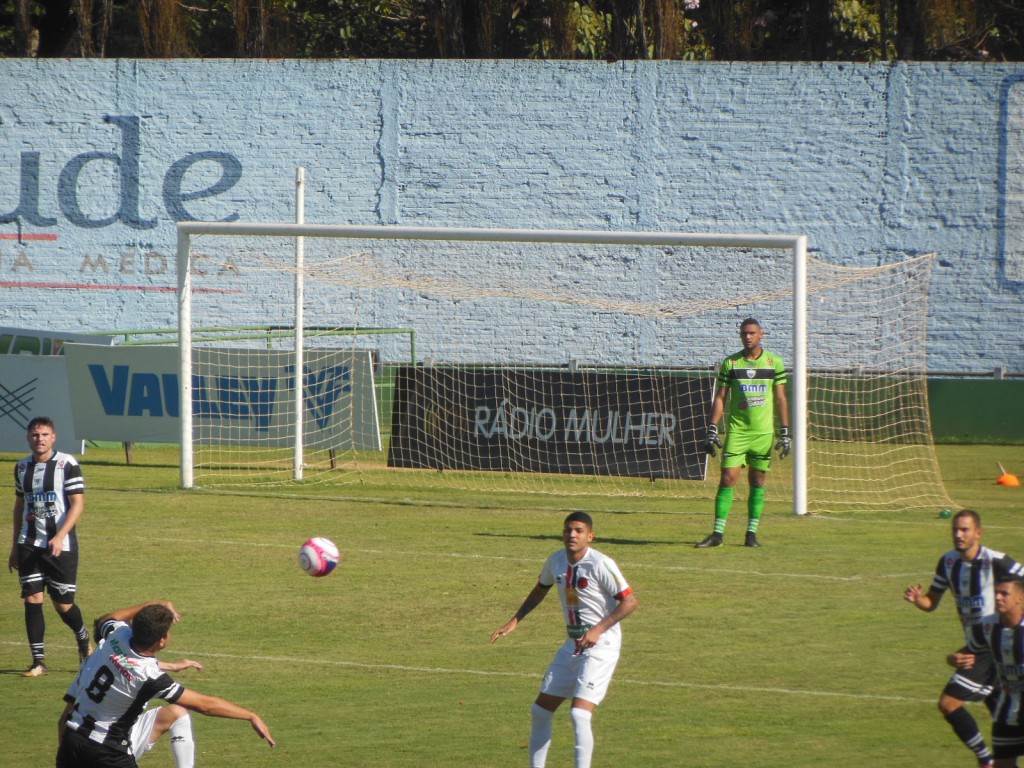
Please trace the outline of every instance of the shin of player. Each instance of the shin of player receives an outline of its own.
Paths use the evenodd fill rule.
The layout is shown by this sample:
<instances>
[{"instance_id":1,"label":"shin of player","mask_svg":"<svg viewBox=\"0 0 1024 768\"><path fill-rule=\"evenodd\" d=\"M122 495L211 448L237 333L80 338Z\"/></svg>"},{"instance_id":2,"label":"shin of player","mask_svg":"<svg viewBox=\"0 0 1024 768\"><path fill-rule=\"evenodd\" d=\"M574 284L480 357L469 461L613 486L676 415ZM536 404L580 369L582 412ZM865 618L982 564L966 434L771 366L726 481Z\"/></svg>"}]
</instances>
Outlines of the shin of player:
<instances>
[{"instance_id":1,"label":"shin of player","mask_svg":"<svg viewBox=\"0 0 1024 768\"><path fill-rule=\"evenodd\" d=\"M146 711L136 722L132 729L132 751L137 762L150 751L164 734L168 734L171 752L174 759L176 768L194 768L194 757L195 747L190 714L185 708L175 704L167 704Z\"/></svg>"}]
</instances>

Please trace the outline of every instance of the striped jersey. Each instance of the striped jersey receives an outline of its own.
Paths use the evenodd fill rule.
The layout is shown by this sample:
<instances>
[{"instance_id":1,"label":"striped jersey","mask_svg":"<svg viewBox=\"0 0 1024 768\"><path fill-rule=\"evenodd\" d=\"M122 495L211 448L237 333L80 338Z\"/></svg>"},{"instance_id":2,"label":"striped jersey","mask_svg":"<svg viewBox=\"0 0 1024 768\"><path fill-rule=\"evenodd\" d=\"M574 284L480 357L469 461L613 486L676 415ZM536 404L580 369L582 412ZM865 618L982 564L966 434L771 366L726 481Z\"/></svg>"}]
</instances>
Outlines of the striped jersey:
<instances>
[{"instance_id":1,"label":"striped jersey","mask_svg":"<svg viewBox=\"0 0 1024 768\"><path fill-rule=\"evenodd\" d=\"M969 631L968 651L975 653L990 652L992 657L999 681L997 705L993 711L993 718L996 722L1014 726L1024 726L1024 622L1012 627L1005 626L996 618L989 618L975 625Z\"/></svg>"},{"instance_id":2,"label":"striped jersey","mask_svg":"<svg viewBox=\"0 0 1024 768\"><path fill-rule=\"evenodd\" d=\"M614 560L589 547L582 559L577 564L570 564L565 549L557 551L546 560L538 580L545 587L557 586L569 637L577 639L613 611L618 601L633 593ZM621 640L621 627L617 624L603 635L613 640Z\"/></svg>"},{"instance_id":3,"label":"striped jersey","mask_svg":"<svg viewBox=\"0 0 1024 768\"><path fill-rule=\"evenodd\" d=\"M174 704L185 689L160 670L156 657L140 655L131 646L132 631L129 624L118 621L107 621L100 628L101 641L95 652L86 660L64 697L65 702L74 702L74 707L66 726L92 741L122 752L131 752L130 734L132 726L145 709L150 699L159 698Z\"/></svg>"},{"instance_id":4,"label":"striped jersey","mask_svg":"<svg viewBox=\"0 0 1024 768\"><path fill-rule=\"evenodd\" d=\"M774 433L774 415L775 387L788 383L783 359L769 350L762 349L761 355L755 360L748 360L741 351L726 358L721 365L716 382L718 388L726 388L729 392L728 418L726 425L726 432L738 427L755 433Z\"/></svg>"},{"instance_id":5,"label":"striped jersey","mask_svg":"<svg viewBox=\"0 0 1024 768\"><path fill-rule=\"evenodd\" d=\"M970 639L970 627L996 616L994 596L995 584L1010 578L1024 578L1024 568L1005 553L992 550L982 546L973 561L965 562L957 550L951 550L940 557L930 589L940 593L951 590L956 601L958 613L968 640Z\"/></svg>"},{"instance_id":6,"label":"striped jersey","mask_svg":"<svg viewBox=\"0 0 1024 768\"><path fill-rule=\"evenodd\" d=\"M53 450L51 457L46 462L35 462L33 455L20 460L15 467L15 493L24 503L22 523L17 542L40 548L48 547L49 542L64 523L70 507L70 496L85 493L85 484L80 465L73 456ZM77 548L77 532L73 528L64 541L63 550L69 551Z\"/></svg>"}]
</instances>

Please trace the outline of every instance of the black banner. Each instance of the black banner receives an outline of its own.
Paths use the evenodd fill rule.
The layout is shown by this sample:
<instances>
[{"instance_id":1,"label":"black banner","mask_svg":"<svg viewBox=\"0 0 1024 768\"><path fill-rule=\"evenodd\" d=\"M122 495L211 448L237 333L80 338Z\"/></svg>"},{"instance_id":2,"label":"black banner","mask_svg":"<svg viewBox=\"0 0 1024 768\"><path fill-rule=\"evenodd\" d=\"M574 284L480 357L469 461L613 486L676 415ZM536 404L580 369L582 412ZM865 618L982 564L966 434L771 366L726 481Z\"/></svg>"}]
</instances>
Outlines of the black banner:
<instances>
[{"instance_id":1,"label":"black banner","mask_svg":"<svg viewBox=\"0 0 1024 768\"><path fill-rule=\"evenodd\" d=\"M703 479L706 463L702 443L710 410L714 378L670 373L608 373L545 369L445 366L407 367L399 369L395 386L388 465L392 467L628 476L650 478Z\"/></svg>"}]
</instances>

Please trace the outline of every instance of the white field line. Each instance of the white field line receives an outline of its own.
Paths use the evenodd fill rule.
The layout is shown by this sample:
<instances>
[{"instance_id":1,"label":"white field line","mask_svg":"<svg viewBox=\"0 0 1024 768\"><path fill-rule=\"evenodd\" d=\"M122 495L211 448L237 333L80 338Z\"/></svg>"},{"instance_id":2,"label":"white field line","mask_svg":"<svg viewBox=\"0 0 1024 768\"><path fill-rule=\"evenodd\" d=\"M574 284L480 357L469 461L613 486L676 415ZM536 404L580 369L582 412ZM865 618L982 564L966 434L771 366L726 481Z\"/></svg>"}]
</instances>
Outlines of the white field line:
<instances>
[{"instance_id":1,"label":"white field line","mask_svg":"<svg viewBox=\"0 0 1024 768\"><path fill-rule=\"evenodd\" d=\"M371 663L331 659L311 659L307 657L297 657L230 654L175 648L175 654L183 657L198 656L268 664L293 664L340 667L367 670L443 675L459 675L481 677L531 679L539 679L539 673L514 672L453 668ZM691 683L682 681L648 681L616 678L615 683L653 688L684 689L778 695L786 695L924 704L934 705L934 698L919 698L889 695L794 689L773 687ZM25 642L3 641L6 646L23 646ZM69 644L65 649L72 650ZM51 645L61 647L60 643Z\"/></svg>"},{"instance_id":2,"label":"white field line","mask_svg":"<svg viewBox=\"0 0 1024 768\"><path fill-rule=\"evenodd\" d=\"M812 697L933 704L933 699L871 694L808 690L770 687L702 684L678 681L645 681L617 678L616 683L657 688L760 693L775 695L799 695ZM470 669L427 667L318 659L315 663L329 666L426 674L458 674L471 676L534 679L538 675L531 673L474 670ZM817 574L774 573L745 569L732 569L679 566L657 566L629 563L628 569L655 569L661 571L719 573L763 577L812 579L843 582L856 582L864 580L859 576L841 576ZM434 557L504 561L525 561L524 557L514 557L470 554L362 549L349 551L372 555ZM258 662L288 664L293 663L308 664L311 659L279 656L245 656L175 649L177 654L186 656L198 653L206 657L233 659ZM266 543L232 540L189 539L175 538L164 541L177 543L288 549L295 548L292 544ZM903 574L873 575L872 579L889 577L912 578L921 574ZM23 645L6 640L3 645Z\"/></svg>"}]
</instances>

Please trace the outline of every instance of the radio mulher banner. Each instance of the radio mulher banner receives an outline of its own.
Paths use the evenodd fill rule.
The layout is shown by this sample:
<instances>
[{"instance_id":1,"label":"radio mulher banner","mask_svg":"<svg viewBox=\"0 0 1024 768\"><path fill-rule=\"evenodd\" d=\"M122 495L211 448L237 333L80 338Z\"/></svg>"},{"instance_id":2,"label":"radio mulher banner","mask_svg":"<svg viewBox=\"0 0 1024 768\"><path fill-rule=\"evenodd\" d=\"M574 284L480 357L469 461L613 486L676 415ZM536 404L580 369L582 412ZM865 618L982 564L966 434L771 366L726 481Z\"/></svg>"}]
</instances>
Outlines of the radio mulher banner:
<instances>
[{"instance_id":1,"label":"radio mulher banner","mask_svg":"<svg viewBox=\"0 0 1024 768\"><path fill-rule=\"evenodd\" d=\"M711 406L714 378L665 373L631 374L494 367L408 366L399 369L395 388L388 465L392 467L628 476L650 478L703 479L706 465L702 443Z\"/></svg>"}]
</instances>

